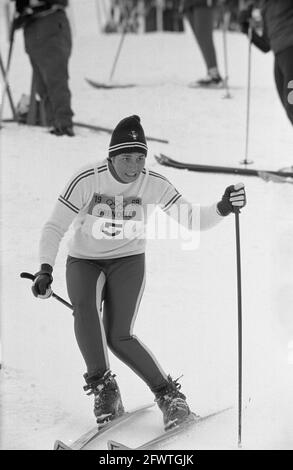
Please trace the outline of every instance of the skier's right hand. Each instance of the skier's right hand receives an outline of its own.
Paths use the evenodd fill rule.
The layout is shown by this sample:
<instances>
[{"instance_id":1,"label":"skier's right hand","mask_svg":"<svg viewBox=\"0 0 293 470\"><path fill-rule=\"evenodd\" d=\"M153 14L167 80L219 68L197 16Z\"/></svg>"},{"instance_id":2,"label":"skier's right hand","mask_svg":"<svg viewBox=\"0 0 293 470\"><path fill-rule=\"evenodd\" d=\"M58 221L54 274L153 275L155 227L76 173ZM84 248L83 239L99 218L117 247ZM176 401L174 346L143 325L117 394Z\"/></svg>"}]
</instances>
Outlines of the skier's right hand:
<instances>
[{"instance_id":1,"label":"skier's right hand","mask_svg":"<svg viewBox=\"0 0 293 470\"><path fill-rule=\"evenodd\" d=\"M49 298L52 294L51 284L53 280L52 273L53 269L50 265L46 264L42 264L41 266L41 270L36 273L35 275L35 279L33 283L32 290L34 296L40 298L45 299Z\"/></svg>"}]
</instances>

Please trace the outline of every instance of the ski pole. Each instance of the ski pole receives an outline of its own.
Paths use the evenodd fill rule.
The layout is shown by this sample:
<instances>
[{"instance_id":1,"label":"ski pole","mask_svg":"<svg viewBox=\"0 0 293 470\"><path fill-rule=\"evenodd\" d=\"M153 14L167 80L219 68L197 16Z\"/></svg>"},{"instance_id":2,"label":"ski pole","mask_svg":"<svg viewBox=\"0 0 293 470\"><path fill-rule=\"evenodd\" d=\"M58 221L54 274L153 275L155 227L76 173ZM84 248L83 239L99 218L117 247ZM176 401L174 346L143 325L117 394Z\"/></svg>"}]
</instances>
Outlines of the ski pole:
<instances>
[{"instance_id":1,"label":"ski pole","mask_svg":"<svg viewBox=\"0 0 293 470\"><path fill-rule=\"evenodd\" d=\"M122 33L118 47L114 60L111 71L109 79L109 82L111 82L115 71L116 67L120 54L122 47L126 34L127 27L127 23L126 23L123 29Z\"/></svg>"},{"instance_id":2,"label":"ski pole","mask_svg":"<svg viewBox=\"0 0 293 470\"><path fill-rule=\"evenodd\" d=\"M245 165L253 163L253 161L252 160L248 160L248 153L249 137L250 115L250 109L251 87L251 60L252 38L252 28L251 21L249 22L248 37L248 65L247 88L246 111L246 123L245 146L245 155L244 159L240 163Z\"/></svg>"},{"instance_id":3,"label":"ski pole","mask_svg":"<svg viewBox=\"0 0 293 470\"><path fill-rule=\"evenodd\" d=\"M121 52L122 46L124 42L128 27L131 14L126 11L128 10L125 10L127 16L125 18L122 33L118 47L114 60L111 71L109 79L109 82L111 82L115 71L116 70L116 66ZM124 5L122 5L121 10L123 6Z\"/></svg>"},{"instance_id":4,"label":"ski pole","mask_svg":"<svg viewBox=\"0 0 293 470\"><path fill-rule=\"evenodd\" d=\"M73 310L73 306L68 302L61 297L56 294L53 291L51 295L51 296L66 306L72 310ZM21 278L24 278L29 279L33 281L35 280L35 276L33 274L26 272L22 272L20 275Z\"/></svg>"},{"instance_id":5,"label":"ski pole","mask_svg":"<svg viewBox=\"0 0 293 470\"><path fill-rule=\"evenodd\" d=\"M11 111L12 111L13 119L16 120L16 112L14 103L9 84L7 81L7 93L10 105ZM1 54L1 51L0 54L0 67L4 82L6 75L5 70Z\"/></svg>"},{"instance_id":6,"label":"ski pole","mask_svg":"<svg viewBox=\"0 0 293 470\"><path fill-rule=\"evenodd\" d=\"M1 125L3 116L4 106L5 96L9 85L8 84L8 76L11 62L14 40L15 32L14 21L15 15L12 21L10 35L10 39L8 55L7 59L6 68L4 72L4 77L3 75L4 83L3 90L1 99L0 118L0 127ZM15 119L16 116L14 114L13 118Z\"/></svg>"},{"instance_id":7,"label":"ski pole","mask_svg":"<svg viewBox=\"0 0 293 470\"><path fill-rule=\"evenodd\" d=\"M102 22L100 6L100 0L95 0L96 11L98 24L98 29L100 33L102 30Z\"/></svg>"},{"instance_id":8,"label":"ski pole","mask_svg":"<svg viewBox=\"0 0 293 470\"><path fill-rule=\"evenodd\" d=\"M227 99L231 98L231 97L228 80L229 80L228 63L227 39L227 32L230 21L231 14L230 11L224 11L223 14L223 42L224 62L224 68L225 72L224 83L226 94L222 98Z\"/></svg>"},{"instance_id":9,"label":"ski pole","mask_svg":"<svg viewBox=\"0 0 293 470\"><path fill-rule=\"evenodd\" d=\"M236 250L237 272L237 289L238 311L238 447L241 447L242 435L242 299L241 276L241 266L240 243L240 231L239 216L240 212L239 208L234 207L235 219L236 243Z\"/></svg>"}]
</instances>

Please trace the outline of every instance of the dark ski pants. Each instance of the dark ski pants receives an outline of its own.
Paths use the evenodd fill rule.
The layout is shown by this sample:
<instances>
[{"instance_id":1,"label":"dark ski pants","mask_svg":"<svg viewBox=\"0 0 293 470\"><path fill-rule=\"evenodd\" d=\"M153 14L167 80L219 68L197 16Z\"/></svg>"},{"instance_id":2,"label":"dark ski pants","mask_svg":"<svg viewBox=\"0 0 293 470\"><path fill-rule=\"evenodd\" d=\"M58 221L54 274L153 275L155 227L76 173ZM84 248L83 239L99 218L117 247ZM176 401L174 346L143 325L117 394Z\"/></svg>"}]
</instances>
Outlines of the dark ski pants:
<instances>
[{"instance_id":1,"label":"dark ski pants","mask_svg":"<svg viewBox=\"0 0 293 470\"><path fill-rule=\"evenodd\" d=\"M187 9L185 13L193 32L199 46L208 70L212 68L217 67L217 61L215 48L213 40L213 32L214 12L213 8L207 7L195 7Z\"/></svg>"},{"instance_id":2,"label":"dark ski pants","mask_svg":"<svg viewBox=\"0 0 293 470\"><path fill-rule=\"evenodd\" d=\"M68 257L66 275L68 293L74 308L74 325L77 342L86 364L88 376L102 376L106 370L110 368L107 350L107 345L112 352L146 382L149 387L154 391L166 382L166 376L154 358L144 345L133 333L133 328L145 284L145 254L140 254L108 260L93 260Z\"/></svg>"},{"instance_id":3,"label":"dark ski pants","mask_svg":"<svg viewBox=\"0 0 293 470\"><path fill-rule=\"evenodd\" d=\"M64 11L60 10L29 22L24 29L25 49L29 56L33 69L37 92L43 101L45 106L48 125L53 125L57 127L68 126L72 125L71 95L68 82L69 81L68 66L72 46L70 26L68 19Z\"/></svg>"},{"instance_id":4,"label":"dark ski pants","mask_svg":"<svg viewBox=\"0 0 293 470\"><path fill-rule=\"evenodd\" d=\"M279 96L284 107L286 111L288 117L293 125L293 47L289 47L275 55L275 62L274 71L276 84ZM291 93L289 98L290 91Z\"/></svg>"}]
</instances>

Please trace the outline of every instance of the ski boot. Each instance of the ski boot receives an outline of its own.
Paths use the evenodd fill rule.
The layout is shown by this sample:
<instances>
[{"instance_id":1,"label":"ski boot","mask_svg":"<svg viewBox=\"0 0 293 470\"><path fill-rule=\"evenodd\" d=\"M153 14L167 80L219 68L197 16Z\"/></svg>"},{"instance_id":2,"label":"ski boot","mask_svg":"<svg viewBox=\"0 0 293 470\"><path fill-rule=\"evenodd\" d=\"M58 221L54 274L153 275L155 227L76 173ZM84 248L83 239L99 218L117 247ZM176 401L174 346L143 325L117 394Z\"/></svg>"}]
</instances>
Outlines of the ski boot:
<instances>
[{"instance_id":1,"label":"ski boot","mask_svg":"<svg viewBox=\"0 0 293 470\"><path fill-rule=\"evenodd\" d=\"M115 375L109 370L104 373L103 377L96 376L88 377L88 374L84 374L85 381L87 382L87 385L83 387L86 392L88 391L87 395L94 394L94 412L98 426L103 426L108 422L120 416L124 413L124 408L122 402L119 388L115 379Z\"/></svg>"},{"instance_id":2,"label":"ski boot","mask_svg":"<svg viewBox=\"0 0 293 470\"><path fill-rule=\"evenodd\" d=\"M188 405L187 404L185 395L179 391L182 386L178 383L178 379L174 380L173 381L169 374L168 378L168 382L158 390L155 393L156 398L154 399L157 403L163 414L163 416L165 431L173 427L182 423L188 419L192 417L192 415Z\"/></svg>"},{"instance_id":3,"label":"ski boot","mask_svg":"<svg viewBox=\"0 0 293 470\"><path fill-rule=\"evenodd\" d=\"M74 137L75 135L74 130L72 125L68 125L70 126L57 126L50 130L50 134L58 136L63 136L65 135L70 137Z\"/></svg>"},{"instance_id":4,"label":"ski boot","mask_svg":"<svg viewBox=\"0 0 293 470\"><path fill-rule=\"evenodd\" d=\"M212 88L210 89L219 88L223 88L224 86L224 81L220 75L216 67L212 69L208 70L208 73L206 77L198 80L197 81L190 84L190 87L195 88L208 88L206 89Z\"/></svg>"}]
</instances>

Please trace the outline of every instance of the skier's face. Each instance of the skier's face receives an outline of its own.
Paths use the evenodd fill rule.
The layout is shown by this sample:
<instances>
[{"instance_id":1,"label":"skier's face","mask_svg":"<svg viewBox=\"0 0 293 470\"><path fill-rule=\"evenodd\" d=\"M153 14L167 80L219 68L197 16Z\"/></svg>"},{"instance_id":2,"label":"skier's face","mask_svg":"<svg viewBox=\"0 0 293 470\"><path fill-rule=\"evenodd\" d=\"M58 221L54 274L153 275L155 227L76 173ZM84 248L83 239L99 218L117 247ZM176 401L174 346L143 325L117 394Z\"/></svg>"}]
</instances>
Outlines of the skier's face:
<instances>
[{"instance_id":1,"label":"skier's face","mask_svg":"<svg viewBox=\"0 0 293 470\"><path fill-rule=\"evenodd\" d=\"M126 183L130 183L136 180L139 176L145 165L145 154L136 152L134 153L127 153L118 155L111 159L114 168L118 176L122 181Z\"/></svg>"}]
</instances>

